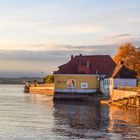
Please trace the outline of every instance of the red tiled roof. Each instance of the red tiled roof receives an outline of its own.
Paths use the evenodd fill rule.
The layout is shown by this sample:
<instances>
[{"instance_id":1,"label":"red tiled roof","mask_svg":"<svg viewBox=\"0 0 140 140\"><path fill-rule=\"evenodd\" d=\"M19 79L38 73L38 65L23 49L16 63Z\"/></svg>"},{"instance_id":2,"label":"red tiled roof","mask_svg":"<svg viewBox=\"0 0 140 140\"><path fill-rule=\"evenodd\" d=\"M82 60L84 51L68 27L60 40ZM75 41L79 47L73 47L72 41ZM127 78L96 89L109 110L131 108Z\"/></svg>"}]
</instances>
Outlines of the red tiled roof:
<instances>
[{"instance_id":1,"label":"red tiled roof","mask_svg":"<svg viewBox=\"0 0 140 140\"><path fill-rule=\"evenodd\" d=\"M96 55L86 56L78 55L80 56L76 56L73 58L67 63L63 65L59 66L59 70L54 73L57 74L102 74L107 75L110 71L111 70L115 67L116 67L116 64L115 63L109 55Z\"/></svg>"}]
</instances>

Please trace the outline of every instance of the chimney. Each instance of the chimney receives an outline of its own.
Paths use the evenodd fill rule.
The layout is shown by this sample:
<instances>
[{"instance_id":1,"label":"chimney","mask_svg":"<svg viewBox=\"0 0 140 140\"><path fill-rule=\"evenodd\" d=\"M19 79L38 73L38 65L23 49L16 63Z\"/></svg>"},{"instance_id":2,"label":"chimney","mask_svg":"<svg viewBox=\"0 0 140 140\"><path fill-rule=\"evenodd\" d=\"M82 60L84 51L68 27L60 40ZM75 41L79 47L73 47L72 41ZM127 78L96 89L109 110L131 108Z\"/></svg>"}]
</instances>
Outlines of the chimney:
<instances>
[{"instance_id":1,"label":"chimney","mask_svg":"<svg viewBox=\"0 0 140 140\"><path fill-rule=\"evenodd\" d=\"M98 74L98 70L96 70L96 74Z\"/></svg>"},{"instance_id":2,"label":"chimney","mask_svg":"<svg viewBox=\"0 0 140 140\"><path fill-rule=\"evenodd\" d=\"M73 54L72 56L71 54L71 61L74 57Z\"/></svg>"},{"instance_id":3,"label":"chimney","mask_svg":"<svg viewBox=\"0 0 140 140\"><path fill-rule=\"evenodd\" d=\"M119 65L123 65L123 61L119 61Z\"/></svg>"},{"instance_id":4,"label":"chimney","mask_svg":"<svg viewBox=\"0 0 140 140\"><path fill-rule=\"evenodd\" d=\"M86 65L89 70L89 68L90 64L88 60L86 64Z\"/></svg>"}]
</instances>

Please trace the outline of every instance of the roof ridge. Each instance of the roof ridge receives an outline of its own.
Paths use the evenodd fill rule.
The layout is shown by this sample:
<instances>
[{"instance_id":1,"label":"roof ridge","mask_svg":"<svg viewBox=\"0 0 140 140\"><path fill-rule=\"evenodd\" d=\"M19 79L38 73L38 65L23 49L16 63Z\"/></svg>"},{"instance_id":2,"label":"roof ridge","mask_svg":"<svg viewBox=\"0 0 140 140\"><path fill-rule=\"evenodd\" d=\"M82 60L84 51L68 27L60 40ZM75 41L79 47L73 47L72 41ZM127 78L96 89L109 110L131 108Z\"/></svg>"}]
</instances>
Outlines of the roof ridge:
<instances>
[{"instance_id":1,"label":"roof ridge","mask_svg":"<svg viewBox=\"0 0 140 140\"><path fill-rule=\"evenodd\" d=\"M80 65L79 63L80 59L84 64L86 64L88 68L90 68L90 72L92 74L96 73L97 69L98 70L100 74L106 74L106 75L111 71L109 70L116 66L116 63L115 63L110 55L83 55L79 54L81 55L75 55L75 56L71 58L71 60L67 62L68 63L61 65L63 66L58 68L60 69L55 73L59 73L66 74L64 73L70 74L74 74L75 72L75 74L79 73L79 70L80 68L83 74L86 73L87 69L86 67L82 67L83 64ZM90 65L90 67L89 67L88 65ZM90 62L87 62L88 61Z\"/></svg>"},{"instance_id":2,"label":"roof ridge","mask_svg":"<svg viewBox=\"0 0 140 140\"><path fill-rule=\"evenodd\" d=\"M75 55L76 58L76 56L79 57L83 57L87 56L88 57L93 56L91 57L96 56L107 56L112 57L109 55L102 55L98 54L100 55Z\"/></svg>"}]
</instances>

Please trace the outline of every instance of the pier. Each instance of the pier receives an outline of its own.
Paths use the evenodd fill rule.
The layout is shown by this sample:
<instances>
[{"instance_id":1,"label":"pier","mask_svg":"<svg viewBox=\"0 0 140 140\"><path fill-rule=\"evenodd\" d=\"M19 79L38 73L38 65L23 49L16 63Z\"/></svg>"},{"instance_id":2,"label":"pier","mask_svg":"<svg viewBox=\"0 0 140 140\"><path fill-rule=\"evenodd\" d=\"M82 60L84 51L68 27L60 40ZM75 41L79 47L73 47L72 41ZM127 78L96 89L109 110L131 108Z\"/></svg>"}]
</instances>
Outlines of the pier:
<instances>
[{"instance_id":1,"label":"pier","mask_svg":"<svg viewBox=\"0 0 140 140\"><path fill-rule=\"evenodd\" d=\"M28 93L37 94L41 94L54 95L54 84L38 84L36 85L32 84L28 84L30 85L25 85L24 92Z\"/></svg>"}]
</instances>

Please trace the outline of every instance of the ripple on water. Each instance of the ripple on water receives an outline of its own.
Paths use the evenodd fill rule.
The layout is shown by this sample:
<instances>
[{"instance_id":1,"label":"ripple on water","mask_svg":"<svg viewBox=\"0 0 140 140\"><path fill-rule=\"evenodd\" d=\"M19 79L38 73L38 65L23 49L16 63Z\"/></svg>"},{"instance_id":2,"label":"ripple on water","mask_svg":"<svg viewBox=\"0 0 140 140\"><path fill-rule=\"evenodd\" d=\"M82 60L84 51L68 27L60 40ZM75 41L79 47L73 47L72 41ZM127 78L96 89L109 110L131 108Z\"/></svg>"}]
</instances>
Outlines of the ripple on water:
<instances>
[{"instance_id":1,"label":"ripple on water","mask_svg":"<svg viewBox=\"0 0 140 140\"><path fill-rule=\"evenodd\" d=\"M111 140L136 139L140 138L140 111L123 110L115 107L110 107L97 104L99 103L75 102L53 102L51 97L45 95L29 94L23 94L23 85L0 85L0 139L11 140L26 140L24 139L33 140L62 140L69 139L69 140L73 139L78 140L76 139L87 140L100 139L106 140L110 139Z\"/></svg>"}]
</instances>

